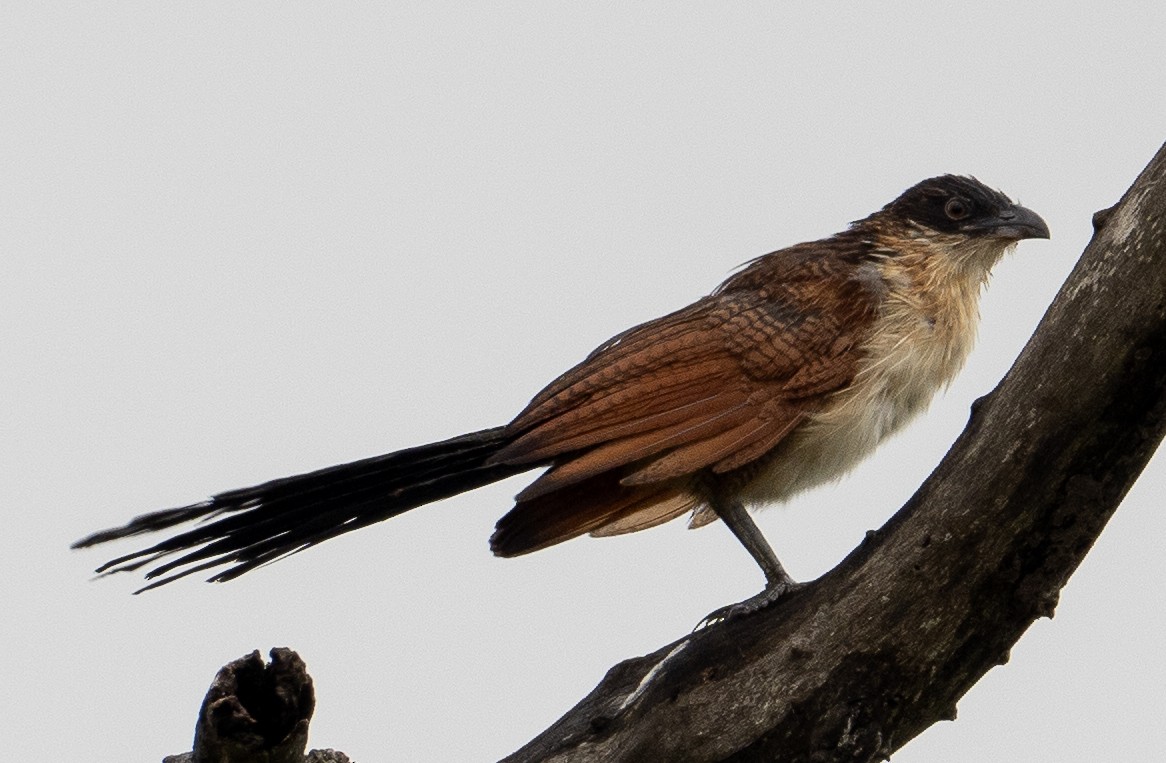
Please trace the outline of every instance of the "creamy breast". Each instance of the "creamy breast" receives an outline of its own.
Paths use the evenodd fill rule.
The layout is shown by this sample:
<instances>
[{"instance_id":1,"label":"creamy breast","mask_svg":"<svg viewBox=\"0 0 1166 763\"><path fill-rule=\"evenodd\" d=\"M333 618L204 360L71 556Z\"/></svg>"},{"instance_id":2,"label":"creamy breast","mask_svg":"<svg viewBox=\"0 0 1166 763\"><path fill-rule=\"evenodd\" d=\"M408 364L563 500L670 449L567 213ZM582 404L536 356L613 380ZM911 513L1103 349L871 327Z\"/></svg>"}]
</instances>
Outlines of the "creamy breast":
<instances>
[{"instance_id":1,"label":"creamy breast","mask_svg":"<svg viewBox=\"0 0 1166 763\"><path fill-rule=\"evenodd\" d=\"M978 298L989 271L1006 249L1004 244L956 253L930 251L937 244L921 245L918 250L883 259L876 265L888 295L864 345L864 358L851 385L833 395L826 405L772 452L742 492L743 501L754 506L786 500L798 492L844 476L886 438L927 408L936 392L948 385L962 366L974 343L978 318Z\"/></svg>"}]
</instances>

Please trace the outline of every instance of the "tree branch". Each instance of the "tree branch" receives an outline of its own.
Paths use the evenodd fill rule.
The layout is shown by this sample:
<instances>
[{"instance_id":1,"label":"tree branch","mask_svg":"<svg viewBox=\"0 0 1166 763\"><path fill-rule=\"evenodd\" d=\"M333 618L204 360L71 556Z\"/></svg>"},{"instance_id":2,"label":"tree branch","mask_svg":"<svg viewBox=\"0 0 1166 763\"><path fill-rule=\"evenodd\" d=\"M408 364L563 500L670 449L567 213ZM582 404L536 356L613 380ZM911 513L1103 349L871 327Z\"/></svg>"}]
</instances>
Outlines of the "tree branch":
<instances>
[{"instance_id":1,"label":"tree branch","mask_svg":"<svg viewBox=\"0 0 1166 763\"><path fill-rule=\"evenodd\" d=\"M969 424L937 469L894 517L824 577L764 611L700 631L650 654L615 665L595 690L544 733L505 760L509 763L533 761L867 761L884 759L934 722L955 717L955 703L989 668L1007 661L1010 648L1038 616L1052 616L1058 596L1162 438L1166 419L1166 154L1164 145L1118 205L1095 216L1095 235L1030 342L998 388L974 404Z\"/></svg>"},{"instance_id":2,"label":"tree branch","mask_svg":"<svg viewBox=\"0 0 1166 763\"><path fill-rule=\"evenodd\" d=\"M309 724L315 701L312 681L301 658L292 650L285 648L271 649L271 663L265 665L258 651L227 664L217 674L201 706L197 724L192 752L164 758L163 763L348 763L347 756L331 750L314 750L305 755Z\"/></svg>"}]
</instances>

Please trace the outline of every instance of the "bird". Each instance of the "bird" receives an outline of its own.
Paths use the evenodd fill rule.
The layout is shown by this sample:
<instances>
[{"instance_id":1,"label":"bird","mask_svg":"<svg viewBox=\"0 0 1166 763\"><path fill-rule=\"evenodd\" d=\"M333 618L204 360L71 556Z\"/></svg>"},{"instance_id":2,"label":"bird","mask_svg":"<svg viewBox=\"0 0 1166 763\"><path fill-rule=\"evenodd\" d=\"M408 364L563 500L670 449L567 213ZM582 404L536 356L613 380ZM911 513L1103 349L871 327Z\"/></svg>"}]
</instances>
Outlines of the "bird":
<instances>
[{"instance_id":1,"label":"bird","mask_svg":"<svg viewBox=\"0 0 1166 763\"><path fill-rule=\"evenodd\" d=\"M760 593L710 613L706 623L742 616L769 606L797 587L748 512L845 475L888 436L919 415L960 370L975 340L981 292L994 265L1021 240L1050 238L1044 219L972 177L947 174L923 180L837 234L764 254L744 264L710 294L665 316L639 324L609 339L535 395L526 407L505 425L214 495L199 503L140 515L122 526L91 534L73 544L75 549L168 529L175 534L97 567L99 575L147 569L145 591L197 572L217 570L208 581L229 581L261 565L421 506L531 470L543 469L496 524L489 546L497 557L521 556L585 534L601 537L644 530L689 513L692 528L721 520L761 568L766 582Z\"/></svg>"}]
</instances>

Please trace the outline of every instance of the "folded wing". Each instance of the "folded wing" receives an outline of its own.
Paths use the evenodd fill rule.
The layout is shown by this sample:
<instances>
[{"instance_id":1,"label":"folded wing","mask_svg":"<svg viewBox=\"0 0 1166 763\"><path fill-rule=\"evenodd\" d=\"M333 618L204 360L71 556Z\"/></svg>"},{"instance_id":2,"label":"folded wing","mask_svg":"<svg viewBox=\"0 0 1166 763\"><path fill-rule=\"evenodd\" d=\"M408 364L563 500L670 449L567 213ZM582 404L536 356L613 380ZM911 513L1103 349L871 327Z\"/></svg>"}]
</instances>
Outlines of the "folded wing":
<instances>
[{"instance_id":1,"label":"folded wing","mask_svg":"<svg viewBox=\"0 0 1166 763\"><path fill-rule=\"evenodd\" d=\"M665 317L640 325L606 343L536 396L507 429L516 438L491 458L496 464L552 463L552 467L518 496L515 508L500 521L491 544L499 555L519 555L585 532L611 534L642 529L678 516L702 501L697 475L725 475L761 459L821 405L826 396L846 385L853 376L877 301L853 260L817 255L803 247L769 255L738 274L714 294Z\"/></svg>"}]
</instances>

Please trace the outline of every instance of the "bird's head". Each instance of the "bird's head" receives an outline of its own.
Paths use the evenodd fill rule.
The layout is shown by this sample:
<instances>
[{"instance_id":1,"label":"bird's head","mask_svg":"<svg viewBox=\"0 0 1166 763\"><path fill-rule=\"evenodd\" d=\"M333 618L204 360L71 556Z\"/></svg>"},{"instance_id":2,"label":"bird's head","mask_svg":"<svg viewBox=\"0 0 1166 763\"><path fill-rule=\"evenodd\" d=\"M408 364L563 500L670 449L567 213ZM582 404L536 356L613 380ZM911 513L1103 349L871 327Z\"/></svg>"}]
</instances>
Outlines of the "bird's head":
<instances>
[{"instance_id":1,"label":"bird's head","mask_svg":"<svg viewBox=\"0 0 1166 763\"><path fill-rule=\"evenodd\" d=\"M908 238L940 248L963 264L986 270L996 263L1003 253L1022 239L1050 237L1048 226L1037 213L1012 201L1006 196L971 177L944 175L925 180L908 189L882 209L857 225L872 226L881 233Z\"/></svg>"}]
</instances>

